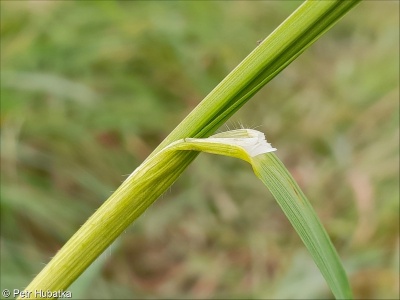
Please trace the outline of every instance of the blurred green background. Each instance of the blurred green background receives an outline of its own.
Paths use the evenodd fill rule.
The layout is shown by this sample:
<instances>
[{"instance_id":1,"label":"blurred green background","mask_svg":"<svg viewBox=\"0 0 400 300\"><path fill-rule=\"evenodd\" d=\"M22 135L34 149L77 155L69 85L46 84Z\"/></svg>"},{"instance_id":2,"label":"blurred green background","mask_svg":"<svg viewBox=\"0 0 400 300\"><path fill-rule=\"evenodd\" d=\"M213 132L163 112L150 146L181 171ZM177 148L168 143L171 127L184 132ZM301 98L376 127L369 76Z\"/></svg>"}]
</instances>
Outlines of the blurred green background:
<instances>
[{"instance_id":1,"label":"blurred green background","mask_svg":"<svg viewBox=\"0 0 400 300\"><path fill-rule=\"evenodd\" d=\"M302 2L294 1L213 2L41 1L1 1L1 288L24 288L65 242L166 136L257 44L277 27ZM399 298L399 1L366 1L359 5L244 106L220 131L245 125L263 131L312 203L330 235L342 258L357 298ZM180 179L98 259L71 288L74 298L112 299L121 298L330 298L331 294L305 248L268 191L256 178L248 165L234 159L201 154Z\"/></svg>"}]
</instances>

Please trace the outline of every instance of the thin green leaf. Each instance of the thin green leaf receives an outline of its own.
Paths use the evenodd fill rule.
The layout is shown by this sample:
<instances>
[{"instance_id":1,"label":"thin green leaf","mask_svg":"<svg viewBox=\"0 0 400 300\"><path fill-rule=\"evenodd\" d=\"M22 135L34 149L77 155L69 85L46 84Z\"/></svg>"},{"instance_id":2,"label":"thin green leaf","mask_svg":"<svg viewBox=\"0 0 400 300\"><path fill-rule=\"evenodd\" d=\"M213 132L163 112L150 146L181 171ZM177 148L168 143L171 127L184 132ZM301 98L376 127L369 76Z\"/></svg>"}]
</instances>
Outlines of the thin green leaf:
<instances>
[{"instance_id":1,"label":"thin green leaf","mask_svg":"<svg viewBox=\"0 0 400 300\"><path fill-rule=\"evenodd\" d=\"M337 253L329 237L310 203L286 168L276 155L272 152L277 149L271 147L264 138L264 135L254 130L241 129L218 134L206 139L184 139L184 143L179 141L171 145L171 149L190 150L202 151L217 154L239 158L248 162L251 164L255 173L268 188L297 232L304 243L333 293L337 299L352 299L352 292L344 269L341 263ZM258 147L259 151L254 152Z\"/></svg>"},{"instance_id":2,"label":"thin green leaf","mask_svg":"<svg viewBox=\"0 0 400 300\"><path fill-rule=\"evenodd\" d=\"M174 150L194 150L234 157L247 161L252 165L254 172L271 192L304 243L333 293L337 299L352 299L352 294L346 274L334 246L307 198L278 157L273 153L276 149L266 142L263 134L257 131L248 129L239 129L220 133L205 139L184 139L172 144L167 149Z\"/></svg>"},{"instance_id":3,"label":"thin green leaf","mask_svg":"<svg viewBox=\"0 0 400 300\"><path fill-rule=\"evenodd\" d=\"M272 152L276 150L267 143L263 134L255 130L241 129L217 134L205 139L183 139L166 148L172 150L195 150L239 158L250 163L255 173L271 192L304 243L333 293L337 299L352 299L352 294L346 274L335 249L329 237L308 200L286 168L276 155Z\"/></svg>"},{"instance_id":4,"label":"thin green leaf","mask_svg":"<svg viewBox=\"0 0 400 300\"><path fill-rule=\"evenodd\" d=\"M335 249L331 241L314 210L304 194L283 164L274 153L267 153L253 158L252 163L253 168L256 174L269 189L306 246L322 274L325 278L334 295L338 299L352 299L352 294L346 274Z\"/></svg>"}]
</instances>

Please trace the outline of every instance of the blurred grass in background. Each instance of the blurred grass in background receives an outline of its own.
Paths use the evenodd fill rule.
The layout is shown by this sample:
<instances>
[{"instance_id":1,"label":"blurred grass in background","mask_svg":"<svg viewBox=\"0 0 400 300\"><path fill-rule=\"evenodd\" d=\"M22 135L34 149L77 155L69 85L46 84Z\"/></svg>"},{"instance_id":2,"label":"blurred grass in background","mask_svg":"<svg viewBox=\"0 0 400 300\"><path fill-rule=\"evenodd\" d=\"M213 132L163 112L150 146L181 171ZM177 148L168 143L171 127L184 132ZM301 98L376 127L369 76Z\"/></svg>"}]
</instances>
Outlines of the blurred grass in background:
<instances>
[{"instance_id":1,"label":"blurred grass in background","mask_svg":"<svg viewBox=\"0 0 400 300\"><path fill-rule=\"evenodd\" d=\"M218 2L32 1L1 1L1 288L24 288L68 239L119 185L208 92L301 3L297 1ZM226 124L230 128L259 126L308 196L327 229L344 262L357 298L395 298L399 297L399 33L399 1L367 1L360 5L252 99ZM71 288L75 298L141 298L145 297L192 298L329 298L331 293L298 237L271 196L245 163L233 159L201 154L174 186L111 246Z\"/></svg>"}]
</instances>

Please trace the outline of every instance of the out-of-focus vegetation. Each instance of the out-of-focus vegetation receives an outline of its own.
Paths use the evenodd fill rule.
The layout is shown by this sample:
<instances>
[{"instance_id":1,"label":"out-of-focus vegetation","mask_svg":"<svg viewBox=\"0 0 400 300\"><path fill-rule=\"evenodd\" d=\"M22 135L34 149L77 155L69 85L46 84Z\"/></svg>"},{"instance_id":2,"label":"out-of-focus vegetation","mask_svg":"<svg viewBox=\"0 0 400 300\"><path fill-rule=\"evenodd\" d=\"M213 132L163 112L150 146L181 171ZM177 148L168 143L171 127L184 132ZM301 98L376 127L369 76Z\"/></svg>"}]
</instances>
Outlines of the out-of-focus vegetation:
<instances>
[{"instance_id":1,"label":"out-of-focus vegetation","mask_svg":"<svg viewBox=\"0 0 400 300\"><path fill-rule=\"evenodd\" d=\"M1 9L1 288L23 288L67 240L194 106L267 35L301 3L296 1L234 2L100 2L40 1L20 2L2 1ZM320 40L270 83L236 114L227 125L231 128L242 124L263 131L305 192L324 223L347 268L357 298L395 298L399 297L399 42L399 2L367 2L359 5ZM296 234L273 199L244 162L202 153L171 189L160 199L103 254L71 288L75 298L140 298L147 297L222 298L322 298L331 296L322 277Z\"/></svg>"}]
</instances>

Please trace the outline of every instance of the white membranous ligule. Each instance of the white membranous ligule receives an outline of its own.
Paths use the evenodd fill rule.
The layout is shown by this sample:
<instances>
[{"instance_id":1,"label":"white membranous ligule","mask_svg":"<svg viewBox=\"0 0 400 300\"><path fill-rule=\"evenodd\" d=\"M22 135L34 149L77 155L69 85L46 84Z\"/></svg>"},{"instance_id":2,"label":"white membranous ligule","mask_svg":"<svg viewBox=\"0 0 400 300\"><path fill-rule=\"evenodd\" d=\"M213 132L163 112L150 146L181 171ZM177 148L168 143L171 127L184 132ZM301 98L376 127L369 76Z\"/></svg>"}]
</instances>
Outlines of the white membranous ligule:
<instances>
[{"instance_id":1,"label":"white membranous ligule","mask_svg":"<svg viewBox=\"0 0 400 300\"><path fill-rule=\"evenodd\" d=\"M222 147L233 148L241 148L248 156L253 157L262 154L275 151L278 149L272 147L270 143L268 143L263 133L259 131L251 129L236 129L238 130L233 130L216 134L207 138L198 139L196 138L188 138L184 139L185 143L201 145L211 144L218 145ZM207 148L205 147L201 150L207 152Z\"/></svg>"},{"instance_id":2,"label":"white membranous ligule","mask_svg":"<svg viewBox=\"0 0 400 300\"><path fill-rule=\"evenodd\" d=\"M225 144L227 145L238 146L242 148L247 152L250 157L254 157L258 155L270 152L276 151L277 149L272 147L270 143L268 143L265 137L264 133L253 129L237 129L239 130L234 130L217 134L210 137L206 139L208 142Z\"/></svg>"}]
</instances>

